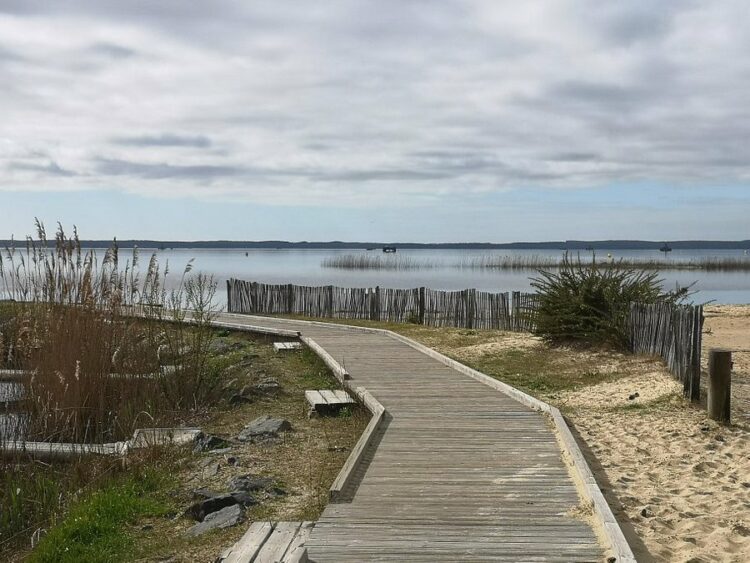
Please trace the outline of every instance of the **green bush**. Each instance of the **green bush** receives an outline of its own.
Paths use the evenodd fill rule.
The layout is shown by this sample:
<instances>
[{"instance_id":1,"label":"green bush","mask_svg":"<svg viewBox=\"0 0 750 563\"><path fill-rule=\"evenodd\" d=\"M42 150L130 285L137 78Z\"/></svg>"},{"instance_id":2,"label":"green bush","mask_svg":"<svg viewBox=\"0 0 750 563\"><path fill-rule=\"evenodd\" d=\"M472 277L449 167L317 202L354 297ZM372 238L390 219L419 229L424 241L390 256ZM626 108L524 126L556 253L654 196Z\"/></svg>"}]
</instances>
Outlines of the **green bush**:
<instances>
[{"instance_id":1,"label":"green bush","mask_svg":"<svg viewBox=\"0 0 750 563\"><path fill-rule=\"evenodd\" d=\"M538 291L539 299L535 314L535 332L547 341L553 343L576 342L590 344L608 344L623 349L627 344L627 321L631 303L677 302L686 296L686 289L664 294L658 272L648 272L630 267L621 262L601 264L573 260L565 254L559 270L553 272L540 270L538 278L532 278L531 285Z\"/></svg>"}]
</instances>

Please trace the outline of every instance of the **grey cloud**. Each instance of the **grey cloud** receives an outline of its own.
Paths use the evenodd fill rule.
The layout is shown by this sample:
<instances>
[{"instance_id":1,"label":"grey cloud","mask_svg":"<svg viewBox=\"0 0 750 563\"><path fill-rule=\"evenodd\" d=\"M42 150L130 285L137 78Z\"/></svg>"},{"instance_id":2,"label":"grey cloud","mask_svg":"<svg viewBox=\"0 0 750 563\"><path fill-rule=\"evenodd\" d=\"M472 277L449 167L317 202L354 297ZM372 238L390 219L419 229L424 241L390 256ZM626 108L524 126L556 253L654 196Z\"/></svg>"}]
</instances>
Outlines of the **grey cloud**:
<instances>
[{"instance_id":1,"label":"grey cloud","mask_svg":"<svg viewBox=\"0 0 750 563\"><path fill-rule=\"evenodd\" d=\"M33 172L54 177L72 177L78 175L74 172L60 167L58 163L54 161L51 161L46 165L24 162L12 162L7 165L10 170Z\"/></svg>"},{"instance_id":2,"label":"grey cloud","mask_svg":"<svg viewBox=\"0 0 750 563\"><path fill-rule=\"evenodd\" d=\"M119 145L139 147L181 147L208 148L212 146L212 142L208 137L202 136L192 136L164 133L159 135L146 135L126 137L118 137L112 140L114 143Z\"/></svg>"},{"instance_id":3,"label":"grey cloud","mask_svg":"<svg viewBox=\"0 0 750 563\"><path fill-rule=\"evenodd\" d=\"M340 199L366 205L374 192L427 194L528 186L556 189L624 184L633 179L665 184L702 183L706 186L748 182L750 116L745 98L750 85L745 55L750 45L740 3L724 0L701 4L691 0L604 2L597 0L568 0L521 3L492 0L398 2L272 3L90 0L63 2L5 0L0 11L16 14L13 33L3 38L0 56L0 81L6 85L0 139L11 139L16 161L33 146L65 156L66 167L93 171L79 180L148 192L152 179L164 193L180 193L187 184L196 195L207 182L239 195L270 184L288 201L317 189L341 192ZM64 18L65 36L49 34ZM68 51L81 56L80 64L72 64ZM28 123L55 124L51 127L28 127Z\"/></svg>"},{"instance_id":4,"label":"grey cloud","mask_svg":"<svg viewBox=\"0 0 750 563\"><path fill-rule=\"evenodd\" d=\"M114 59L126 59L136 55L136 51L127 47L113 43L103 42L99 42L91 45L89 49L90 52L108 57Z\"/></svg>"},{"instance_id":5,"label":"grey cloud","mask_svg":"<svg viewBox=\"0 0 750 563\"><path fill-rule=\"evenodd\" d=\"M593 152L559 152L548 155L546 160L565 162L585 162L601 160L603 158L600 154Z\"/></svg>"},{"instance_id":6,"label":"grey cloud","mask_svg":"<svg viewBox=\"0 0 750 563\"><path fill-rule=\"evenodd\" d=\"M165 163L143 163L114 159L98 159L95 164L98 173L107 176L130 176L139 178L160 180L167 179L180 179L211 180L241 175L242 170L234 166L211 165L173 165Z\"/></svg>"}]
</instances>

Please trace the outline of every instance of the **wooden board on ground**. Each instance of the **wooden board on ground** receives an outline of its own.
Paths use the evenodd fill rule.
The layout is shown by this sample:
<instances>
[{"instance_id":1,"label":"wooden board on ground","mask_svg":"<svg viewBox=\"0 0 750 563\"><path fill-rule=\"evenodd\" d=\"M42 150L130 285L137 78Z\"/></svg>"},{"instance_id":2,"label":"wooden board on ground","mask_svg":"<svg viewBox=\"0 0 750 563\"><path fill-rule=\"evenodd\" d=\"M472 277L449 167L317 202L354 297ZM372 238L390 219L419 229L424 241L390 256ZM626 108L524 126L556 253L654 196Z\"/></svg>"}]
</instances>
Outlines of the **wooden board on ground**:
<instances>
[{"instance_id":1,"label":"wooden board on ground","mask_svg":"<svg viewBox=\"0 0 750 563\"><path fill-rule=\"evenodd\" d=\"M334 415L338 413L341 408L354 404L356 402L343 390L307 390L305 393L306 400L310 406L310 415L316 414L321 415Z\"/></svg>"},{"instance_id":2,"label":"wooden board on ground","mask_svg":"<svg viewBox=\"0 0 750 563\"><path fill-rule=\"evenodd\" d=\"M273 345L275 352L287 351L301 349L301 342L275 342Z\"/></svg>"},{"instance_id":3,"label":"wooden board on ground","mask_svg":"<svg viewBox=\"0 0 750 563\"><path fill-rule=\"evenodd\" d=\"M312 522L253 522L240 540L220 556L217 561L221 563L304 563L308 561L305 544L314 525Z\"/></svg>"}]
</instances>

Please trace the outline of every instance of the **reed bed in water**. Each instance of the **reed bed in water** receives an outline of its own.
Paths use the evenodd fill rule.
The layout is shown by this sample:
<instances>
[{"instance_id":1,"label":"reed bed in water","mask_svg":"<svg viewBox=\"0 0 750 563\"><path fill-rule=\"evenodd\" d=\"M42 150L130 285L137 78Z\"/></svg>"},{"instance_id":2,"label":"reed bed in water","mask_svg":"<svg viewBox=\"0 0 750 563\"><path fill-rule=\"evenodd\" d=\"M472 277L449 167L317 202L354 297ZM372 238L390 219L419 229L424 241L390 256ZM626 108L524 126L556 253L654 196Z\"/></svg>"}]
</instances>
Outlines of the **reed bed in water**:
<instances>
[{"instance_id":1,"label":"reed bed in water","mask_svg":"<svg viewBox=\"0 0 750 563\"><path fill-rule=\"evenodd\" d=\"M320 265L326 268L332 268L352 270L413 270L443 268L517 270L531 271L557 269L561 267L564 255L558 257L535 255L524 256L514 255L493 255L469 256L457 261L451 262L434 259L420 259L410 256L396 256L360 254L348 254L325 258ZM654 259L606 257L579 255L574 259L582 264L596 263L601 268L617 265L635 269L650 270L739 271L750 271L750 256L730 257L710 257L687 259Z\"/></svg>"},{"instance_id":2,"label":"reed bed in water","mask_svg":"<svg viewBox=\"0 0 750 563\"><path fill-rule=\"evenodd\" d=\"M321 262L321 266L325 268L331 268L355 270L405 270L428 269L436 268L444 266L442 261L421 260L410 256L398 255L390 255L352 254L347 254L343 255L338 255L326 258Z\"/></svg>"},{"instance_id":3,"label":"reed bed in water","mask_svg":"<svg viewBox=\"0 0 750 563\"><path fill-rule=\"evenodd\" d=\"M609 258L577 256L576 261L582 264L590 264L594 262L601 268L620 266L634 269L651 270L739 271L750 271L750 257L711 257L687 259L663 259L619 258L613 257ZM488 255L464 259L459 266L464 268L511 270L543 270L560 268L563 262L563 257L558 258L541 256L499 256Z\"/></svg>"}]
</instances>

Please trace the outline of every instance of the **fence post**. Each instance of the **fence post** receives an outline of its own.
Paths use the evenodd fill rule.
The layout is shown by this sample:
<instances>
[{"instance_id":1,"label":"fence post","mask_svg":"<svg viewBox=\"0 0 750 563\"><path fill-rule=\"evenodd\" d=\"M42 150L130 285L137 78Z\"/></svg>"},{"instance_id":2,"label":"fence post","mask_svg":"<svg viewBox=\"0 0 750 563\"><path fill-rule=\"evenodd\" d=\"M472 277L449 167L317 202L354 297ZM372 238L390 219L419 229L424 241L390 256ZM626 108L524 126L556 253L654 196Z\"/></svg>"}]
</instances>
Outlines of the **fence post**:
<instances>
[{"instance_id":1,"label":"fence post","mask_svg":"<svg viewBox=\"0 0 750 563\"><path fill-rule=\"evenodd\" d=\"M287 314L292 314L294 306L294 288L293 284L287 284L287 297L286 301L287 309Z\"/></svg>"},{"instance_id":2,"label":"fence post","mask_svg":"<svg viewBox=\"0 0 750 563\"><path fill-rule=\"evenodd\" d=\"M231 296L232 298L231 284L230 280L226 280L227 294L227 312L232 312L232 301Z\"/></svg>"},{"instance_id":3,"label":"fence post","mask_svg":"<svg viewBox=\"0 0 750 563\"><path fill-rule=\"evenodd\" d=\"M467 320L467 328L472 329L474 328L475 315L476 303L476 289L466 289L466 298Z\"/></svg>"},{"instance_id":4,"label":"fence post","mask_svg":"<svg viewBox=\"0 0 750 563\"><path fill-rule=\"evenodd\" d=\"M701 355L702 345L702 332L704 319L702 306L697 306L691 311L692 319L691 349L690 368L691 398L693 402L700 402Z\"/></svg>"},{"instance_id":5,"label":"fence post","mask_svg":"<svg viewBox=\"0 0 750 563\"><path fill-rule=\"evenodd\" d=\"M731 351L719 349L712 349L709 353L709 375L707 405L709 418L726 423L730 423L731 374L732 366L732 355Z\"/></svg>"},{"instance_id":6,"label":"fence post","mask_svg":"<svg viewBox=\"0 0 750 563\"><path fill-rule=\"evenodd\" d=\"M380 320L380 291L379 286L376 286L371 294L371 308L370 306L371 314L371 320L378 321Z\"/></svg>"},{"instance_id":7,"label":"fence post","mask_svg":"<svg viewBox=\"0 0 750 563\"><path fill-rule=\"evenodd\" d=\"M327 317L329 318L333 318L333 311L334 307L333 298L333 287L334 286L331 285L327 286L327 299L329 307L328 308Z\"/></svg>"},{"instance_id":8,"label":"fence post","mask_svg":"<svg viewBox=\"0 0 750 563\"><path fill-rule=\"evenodd\" d=\"M419 290L418 316L419 320L419 324L424 325L425 315L425 287L420 287Z\"/></svg>"}]
</instances>

